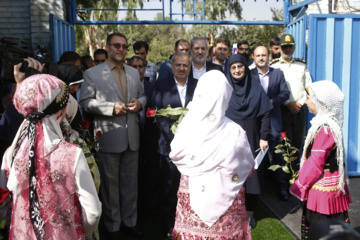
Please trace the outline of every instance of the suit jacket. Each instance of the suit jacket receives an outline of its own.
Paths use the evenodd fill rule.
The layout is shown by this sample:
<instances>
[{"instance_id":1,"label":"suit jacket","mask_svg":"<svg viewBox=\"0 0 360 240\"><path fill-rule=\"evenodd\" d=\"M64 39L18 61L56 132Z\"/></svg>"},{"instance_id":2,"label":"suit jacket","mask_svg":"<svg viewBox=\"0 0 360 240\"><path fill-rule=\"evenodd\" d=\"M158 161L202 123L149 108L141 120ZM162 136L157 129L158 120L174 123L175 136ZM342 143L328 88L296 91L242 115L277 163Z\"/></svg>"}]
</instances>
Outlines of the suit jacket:
<instances>
[{"instance_id":1,"label":"suit jacket","mask_svg":"<svg viewBox=\"0 0 360 240\"><path fill-rule=\"evenodd\" d=\"M210 71L211 70L218 70L222 72L223 72L223 70L221 66L213 63L211 61L207 61L206 64L206 72ZM192 66L194 65L191 64L189 76L193 77L193 70Z\"/></svg>"},{"instance_id":2,"label":"suit jacket","mask_svg":"<svg viewBox=\"0 0 360 240\"><path fill-rule=\"evenodd\" d=\"M281 104L285 101L289 99L290 93L286 83L284 75L282 71L278 69L275 69L269 66L269 82L267 94L270 100L271 98L273 102L273 109L270 111L271 129L281 133L283 125L282 123L281 108ZM251 70L252 76L260 81L258 72L257 68Z\"/></svg>"},{"instance_id":3,"label":"suit jacket","mask_svg":"<svg viewBox=\"0 0 360 240\"><path fill-rule=\"evenodd\" d=\"M180 98L176 84L174 78L168 78L170 79L165 79L156 82L154 90L153 99L153 109L160 109L165 108L169 105L173 108L182 107ZM166 119L162 117L157 117L156 122L160 132L159 142L159 150L158 150L161 155L168 156L171 150L170 148L170 144L173 139L174 135L170 129L171 125L175 120ZM192 76L188 76L188 83L186 92L185 107L192 100L195 88L197 84L197 80L192 78Z\"/></svg>"},{"instance_id":4,"label":"suit jacket","mask_svg":"<svg viewBox=\"0 0 360 240\"><path fill-rule=\"evenodd\" d=\"M173 78L173 73L171 64L171 60L167 60L169 61L164 62L161 66L159 70L159 72L158 76L157 81L160 80L164 80Z\"/></svg>"},{"instance_id":5,"label":"suit jacket","mask_svg":"<svg viewBox=\"0 0 360 240\"><path fill-rule=\"evenodd\" d=\"M83 111L88 113L94 115L94 132L101 131L102 135L99 140L100 151L112 153L119 153L125 151L128 147L135 152L139 147L139 122L138 113L127 112L124 116L113 115L114 106L117 101L123 104L129 103L131 99L136 98L144 107L146 104L146 98L142 86L141 86L139 73L136 69L124 64L124 68L127 81L127 99L124 99L112 74L106 60L104 63L93 67L85 71L84 76L84 83L82 83L80 98L80 105Z\"/></svg>"},{"instance_id":6,"label":"suit jacket","mask_svg":"<svg viewBox=\"0 0 360 240\"><path fill-rule=\"evenodd\" d=\"M147 99L146 107L142 110L144 114L145 119L145 123L144 128L146 139L147 144L158 145L159 131L153 118L150 118L146 117L146 113L148 109L153 107L152 100L153 92L154 88L154 84L151 82L144 80L144 89L145 95Z\"/></svg>"}]
</instances>

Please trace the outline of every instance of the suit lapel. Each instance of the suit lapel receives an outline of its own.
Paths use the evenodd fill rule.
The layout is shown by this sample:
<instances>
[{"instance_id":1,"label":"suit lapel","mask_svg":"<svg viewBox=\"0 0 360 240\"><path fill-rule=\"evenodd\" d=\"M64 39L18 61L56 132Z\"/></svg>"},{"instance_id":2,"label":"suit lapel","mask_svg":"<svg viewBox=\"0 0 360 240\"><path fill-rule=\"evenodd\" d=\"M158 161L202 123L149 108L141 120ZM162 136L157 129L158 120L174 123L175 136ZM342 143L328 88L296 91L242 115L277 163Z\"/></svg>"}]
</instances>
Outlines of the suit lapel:
<instances>
[{"instance_id":1,"label":"suit lapel","mask_svg":"<svg viewBox=\"0 0 360 240\"><path fill-rule=\"evenodd\" d=\"M127 70L126 72L127 65L124 65L124 69L126 77L127 85L127 99L126 103L128 103L130 100L130 96L132 96L131 94L133 87L134 82L131 75L127 73L129 72Z\"/></svg>"},{"instance_id":2,"label":"suit lapel","mask_svg":"<svg viewBox=\"0 0 360 240\"><path fill-rule=\"evenodd\" d=\"M274 87L274 83L275 85L273 78L272 80L273 74L273 72L271 67L269 67L269 81L268 90L268 94L266 95L271 96L272 96L272 92Z\"/></svg>"},{"instance_id":3,"label":"suit lapel","mask_svg":"<svg viewBox=\"0 0 360 240\"><path fill-rule=\"evenodd\" d=\"M187 106L187 105L192 99L194 92L194 91L196 87L196 82L193 78L189 76L188 81L187 89L186 91L185 106Z\"/></svg>"}]
</instances>

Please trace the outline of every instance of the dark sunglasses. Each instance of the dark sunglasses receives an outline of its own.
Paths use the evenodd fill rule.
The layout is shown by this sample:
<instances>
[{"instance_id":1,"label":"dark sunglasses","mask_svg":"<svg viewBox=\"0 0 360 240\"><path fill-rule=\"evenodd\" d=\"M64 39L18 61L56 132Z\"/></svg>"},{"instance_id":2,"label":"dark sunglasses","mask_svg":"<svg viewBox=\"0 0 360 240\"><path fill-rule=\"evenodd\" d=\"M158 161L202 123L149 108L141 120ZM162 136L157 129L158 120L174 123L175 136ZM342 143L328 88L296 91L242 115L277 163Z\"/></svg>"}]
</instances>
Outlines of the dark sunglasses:
<instances>
[{"instance_id":1,"label":"dark sunglasses","mask_svg":"<svg viewBox=\"0 0 360 240\"><path fill-rule=\"evenodd\" d=\"M127 50L128 48L129 47L125 44L122 44L117 43L113 44L107 44L110 45L114 46L114 48L118 49L122 48L123 50Z\"/></svg>"}]
</instances>

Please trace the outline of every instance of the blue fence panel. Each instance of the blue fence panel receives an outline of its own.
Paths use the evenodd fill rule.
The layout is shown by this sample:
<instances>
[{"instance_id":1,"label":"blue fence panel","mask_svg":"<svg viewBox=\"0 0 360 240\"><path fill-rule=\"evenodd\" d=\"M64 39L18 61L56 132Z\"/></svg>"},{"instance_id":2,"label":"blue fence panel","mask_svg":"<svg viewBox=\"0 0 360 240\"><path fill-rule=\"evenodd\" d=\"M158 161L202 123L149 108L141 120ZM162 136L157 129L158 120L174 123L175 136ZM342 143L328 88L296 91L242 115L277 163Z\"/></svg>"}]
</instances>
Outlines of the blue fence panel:
<instances>
[{"instance_id":1,"label":"blue fence panel","mask_svg":"<svg viewBox=\"0 0 360 240\"><path fill-rule=\"evenodd\" d=\"M307 15L304 15L287 25L286 32L287 34L291 34L294 38L296 46L295 51L293 55L296 58L300 58L305 60L306 52L306 44L305 39L306 35L307 19Z\"/></svg>"},{"instance_id":2,"label":"blue fence panel","mask_svg":"<svg viewBox=\"0 0 360 240\"><path fill-rule=\"evenodd\" d=\"M339 86L345 95L343 133L345 152L347 163L347 169L349 176L360 176L360 150L359 146L360 140L360 128L359 124L360 116L359 106L360 98L360 40L360 15L309 15L308 67L314 81L325 80L331 80Z\"/></svg>"},{"instance_id":3,"label":"blue fence panel","mask_svg":"<svg viewBox=\"0 0 360 240\"><path fill-rule=\"evenodd\" d=\"M52 34L52 45L53 61L55 62L59 61L60 58L63 52L68 51L75 51L75 39L74 26L71 24L52 14L50 14L50 26Z\"/></svg>"}]
</instances>

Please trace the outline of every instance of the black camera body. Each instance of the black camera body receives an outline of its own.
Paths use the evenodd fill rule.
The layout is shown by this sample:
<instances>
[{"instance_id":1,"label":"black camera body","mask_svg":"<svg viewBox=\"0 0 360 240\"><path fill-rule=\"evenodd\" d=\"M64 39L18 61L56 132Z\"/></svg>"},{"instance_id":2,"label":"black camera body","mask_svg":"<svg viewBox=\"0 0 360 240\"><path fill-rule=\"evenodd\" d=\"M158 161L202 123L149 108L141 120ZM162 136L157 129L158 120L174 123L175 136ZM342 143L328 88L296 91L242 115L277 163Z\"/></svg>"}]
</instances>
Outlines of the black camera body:
<instances>
[{"instance_id":1,"label":"black camera body","mask_svg":"<svg viewBox=\"0 0 360 240\"><path fill-rule=\"evenodd\" d=\"M26 58L31 57L40 61L40 62L44 62L44 56L46 55L47 51L46 47L39 45L35 52L32 48L30 44L24 42L17 38L12 38L6 37L0 39L1 43L0 48L0 81L3 83L15 83L14 72L14 65L19 63L23 63L19 71L24 72L29 64L22 59ZM48 64L45 63L49 69Z\"/></svg>"}]
</instances>

